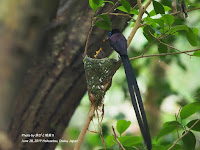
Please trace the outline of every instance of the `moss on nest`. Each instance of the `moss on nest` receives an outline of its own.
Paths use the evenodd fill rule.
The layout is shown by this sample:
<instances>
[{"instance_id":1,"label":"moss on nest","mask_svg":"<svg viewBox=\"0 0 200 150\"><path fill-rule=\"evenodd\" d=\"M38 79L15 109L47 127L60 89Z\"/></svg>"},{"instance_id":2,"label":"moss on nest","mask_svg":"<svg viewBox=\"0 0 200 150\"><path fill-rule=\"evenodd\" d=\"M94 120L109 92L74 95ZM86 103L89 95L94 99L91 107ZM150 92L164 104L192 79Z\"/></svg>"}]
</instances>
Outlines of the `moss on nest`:
<instances>
[{"instance_id":1,"label":"moss on nest","mask_svg":"<svg viewBox=\"0 0 200 150\"><path fill-rule=\"evenodd\" d=\"M122 62L115 59L106 58L100 59L94 59L87 56L86 55L84 59L83 59L87 84L88 91L90 98L91 101L96 107L101 105L102 103L102 101L106 92L110 87L111 86L112 78L114 74L120 66Z\"/></svg>"}]
</instances>

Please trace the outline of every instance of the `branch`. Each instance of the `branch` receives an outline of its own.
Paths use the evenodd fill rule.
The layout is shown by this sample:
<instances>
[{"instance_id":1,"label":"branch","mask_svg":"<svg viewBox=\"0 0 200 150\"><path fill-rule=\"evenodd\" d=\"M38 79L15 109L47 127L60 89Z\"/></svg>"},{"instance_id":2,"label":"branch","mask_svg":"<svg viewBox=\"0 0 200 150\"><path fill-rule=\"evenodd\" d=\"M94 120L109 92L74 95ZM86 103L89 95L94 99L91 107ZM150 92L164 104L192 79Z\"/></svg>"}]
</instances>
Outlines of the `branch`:
<instances>
[{"instance_id":1,"label":"branch","mask_svg":"<svg viewBox=\"0 0 200 150\"><path fill-rule=\"evenodd\" d=\"M136 32L140 26L140 23L142 19L142 17L148 6L149 6L152 1L153 0L148 0L147 4L144 6L142 6L141 0L137 0L137 4L139 8L139 14L137 18L134 26L128 38L127 43L128 48Z\"/></svg>"},{"instance_id":2,"label":"branch","mask_svg":"<svg viewBox=\"0 0 200 150\"><path fill-rule=\"evenodd\" d=\"M92 16L91 25L89 32L87 36L85 48L84 52L84 56L88 55L87 54L87 51L89 43L89 42L92 32L96 19L97 18L93 17Z\"/></svg>"},{"instance_id":3,"label":"branch","mask_svg":"<svg viewBox=\"0 0 200 150\"><path fill-rule=\"evenodd\" d=\"M139 10L141 10L143 6L142 7L142 3L141 0L137 0L137 4L139 8Z\"/></svg>"},{"instance_id":4,"label":"branch","mask_svg":"<svg viewBox=\"0 0 200 150\"><path fill-rule=\"evenodd\" d=\"M103 116L102 117L100 122L99 118L100 118L98 114L98 111L96 110L97 117L98 121L99 129L100 127L100 133L99 134L102 141L102 143L104 147L105 150L106 150L106 148L105 143L103 137L102 124ZM104 103L102 106L102 115L105 115L104 114Z\"/></svg>"},{"instance_id":5,"label":"branch","mask_svg":"<svg viewBox=\"0 0 200 150\"><path fill-rule=\"evenodd\" d=\"M133 17L128 14L118 13L112 13L106 12L108 13L103 13L100 15L108 15L121 16L128 17L134 21L135 21L137 20L133 19Z\"/></svg>"},{"instance_id":6,"label":"branch","mask_svg":"<svg viewBox=\"0 0 200 150\"><path fill-rule=\"evenodd\" d=\"M112 6L114 7L110 7L112 8L108 11L108 13L113 12L115 8L119 5L120 0L119 0Z\"/></svg>"},{"instance_id":7,"label":"branch","mask_svg":"<svg viewBox=\"0 0 200 150\"><path fill-rule=\"evenodd\" d=\"M162 35L160 38L156 38L149 30L150 35L153 37L155 38L153 39L156 39L159 43L168 47L168 48L175 49L177 51L182 52L180 50L170 45L165 43L160 40L162 37ZM192 55L185 53L191 57ZM164 35L164 34L163 33L163 35Z\"/></svg>"},{"instance_id":8,"label":"branch","mask_svg":"<svg viewBox=\"0 0 200 150\"><path fill-rule=\"evenodd\" d=\"M184 133L181 137L177 139L174 143L168 150L171 150L178 142L179 141L190 132L190 131L200 120L199 118L188 130L188 131Z\"/></svg>"},{"instance_id":9,"label":"branch","mask_svg":"<svg viewBox=\"0 0 200 150\"><path fill-rule=\"evenodd\" d=\"M113 129L114 136L120 147L124 150L125 150L125 149L121 143L120 142L116 135L116 133L114 127L112 125L112 131Z\"/></svg>"},{"instance_id":10,"label":"branch","mask_svg":"<svg viewBox=\"0 0 200 150\"><path fill-rule=\"evenodd\" d=\"M77 144L75 145L74 150L79 150L83 140L85 136L87 130L89 126L90 122L92 119L94 115L95 110L95 106L93 105L91 105L91 109L90 110L87 118L85 124L82 129L79 135Z\"/></svg>"},{"instance_id":11,"label":"branch","mask_svg":"<svg viewBox=\"0 0 200 150\"><path fill-rule=\"evenodd\" d=\"M148 45L144 50L143 54L141 55L144 55L146 51L155 41L159 39L159 40L164 37L162 36L166 34L165 33L169 31L169 28L168 30L161 34L161 36L157 38L153 35L152 35L150 31L149 32L151 35L152 36L154 37L154 40L150 43ZM139 26L142 27L142 25ZM143 25L145 25L144 23Z\"/></svg>"},{"instance_id":12,"label":"branch","mask_svg":"<svg viewBox=\"0 0 200 150\"><path fill-rule=\"evenodd\" d=\"M177 114L177 116L175 112L176 125L177 132L178 138L180 137L179 134L178 127L178 123L177 125L178 121L178 117L180 114L180 112L182 108L182 106L181 106Z\"/></svg>"},{"instance_id":13,"label":"branch","mask_svg":"<svg viewBox=\"0 0 200 150\"><path fill-rule=\"evenodd\" d=\"M151 4L152 0L148 0L148 1L144 7L144 11L146 11L147 7Z\"/></svg>"},{"instance_id":14,"label":"branch","mask_svg":"<svg viewBox=\"0 0 200 150\"><path fill-rule=\"evenodd\" d=\"M194 10L199 10L200 8L200 7L196 7L198 8L195 8L187 10L187 12L196 11ZM176 15L180 13L181 13L181 11L177 11L177 12L172 13L169 15Z\"/></svg>"},{"instance_id":15,"label":"branch","mask_svg":"<svg viewBox=\"0 0 200 150\"><path fill-rule=\"evenodd\" d=\"M200 48L198 49L192 50L184 51L173 53L165 53L157 54L147 55L143 55L135 57L130 58L130 60L132 60L136 59L149 57L162 56L173 55L187 53L198 51L200 50Z\"/></svg>"}]
</instances>

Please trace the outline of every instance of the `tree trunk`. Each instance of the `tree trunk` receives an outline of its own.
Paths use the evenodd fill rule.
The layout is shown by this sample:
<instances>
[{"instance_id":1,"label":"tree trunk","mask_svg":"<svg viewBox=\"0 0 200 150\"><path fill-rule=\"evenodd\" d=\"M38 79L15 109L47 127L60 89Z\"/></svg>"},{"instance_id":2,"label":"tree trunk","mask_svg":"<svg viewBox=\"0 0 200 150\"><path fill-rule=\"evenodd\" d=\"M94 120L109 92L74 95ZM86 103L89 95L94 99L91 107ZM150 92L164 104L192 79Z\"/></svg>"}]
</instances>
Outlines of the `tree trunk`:
<instances>
[{"instance_id":1,"label":"tree trunk","mask_svg":"<svg viewBox=\"0 0 200 150\"><path fill-rule=\"evenodd\" d=\"M21 5L16 4L17 10L14 10L25 17L15 21L20 25L25 25L25 27L17 28L13 31L19 31L23 33L19 35L12 31L8 41L5 37L6 35L0 37L5 41L7 40L11 46L3 50L7 51L10 50L14 51L14 61L8 54L9 60L4 69L9 66L10 74L14 75L15 86L12 87L13 91L8 90L7 95L3 98L9 100L9 105L5 105L4 109L8 111L4 115L16 104L12 118L8 117L8 121L11 120L8 131L10 137L15 145L14 144L15 149L35 150L36 149L54 149L57 143L42 143L33 144L29 142L20 142L23 140L30 134L43 133L43 134L50 133L55 135L52 139L60 139L72 115L86 91L86 86L82 57L83 52L87 35L90 28L91 18L94 14L90 7L89 8L88 0L62 0L56 16L55 14L58 5L58 1L54 0L47 0L43 1L37 0L29 0L29 2L22 0L23 7L17 7ZM103 43L102 41L106 36L108 32L97 27L94 27L88 50L88 55L92 57ZM128 18L111 17L113 24L113 28L124 29ZM113 5L108 4L101 11L106 12ZM9 81L8 86L13 85L11 78L5 80ZM112 52L108 47L106 51L107 56ZM9 64L15 67L17 63L17 68L10 67ZM6 121L4 127L6 127L8 123ZM50 18L50 22L46 21ZM14 40L19 38L17 42ZM2 46L6 46L3 42Z\"/></svg>"}]
</instances>

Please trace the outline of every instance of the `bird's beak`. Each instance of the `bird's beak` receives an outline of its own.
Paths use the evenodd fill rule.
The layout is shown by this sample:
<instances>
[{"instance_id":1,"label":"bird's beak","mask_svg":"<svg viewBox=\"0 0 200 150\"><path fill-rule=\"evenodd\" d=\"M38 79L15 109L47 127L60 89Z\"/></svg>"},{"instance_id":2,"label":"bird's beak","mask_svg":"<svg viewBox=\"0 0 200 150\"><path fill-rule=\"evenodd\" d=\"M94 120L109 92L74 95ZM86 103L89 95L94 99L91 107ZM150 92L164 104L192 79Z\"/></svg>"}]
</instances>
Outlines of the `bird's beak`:
<instances>
[{"instance_id":1,"label":"bird's beak","mask_svg":"<svg viewBox=\"0 0 200 150\"><path fill-rule=\"evenodd\" d=\"M105 42L109 40L109 39L108 35L107 38L106 38L102 41Z\"/></svg>"}]
</instances>

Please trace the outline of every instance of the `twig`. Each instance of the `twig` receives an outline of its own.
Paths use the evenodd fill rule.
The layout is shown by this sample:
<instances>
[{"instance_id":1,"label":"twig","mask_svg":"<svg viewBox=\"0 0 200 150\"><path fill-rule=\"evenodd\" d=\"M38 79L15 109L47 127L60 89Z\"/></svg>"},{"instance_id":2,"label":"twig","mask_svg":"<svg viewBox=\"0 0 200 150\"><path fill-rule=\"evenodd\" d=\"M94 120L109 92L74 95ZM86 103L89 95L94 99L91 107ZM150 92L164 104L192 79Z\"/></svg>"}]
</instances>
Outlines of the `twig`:
<instances>
[{"instance_id":1,"label":"twig","mask_svg":"<svg viewBox=\"0 0 200 150\"><path fill-rule=\"evenodd\" d=\"M156 39L159 43L168 47L172 49L176 49L174 50L181 52L180 50L170 45L165 43L160 40L162 36L160 38L156 38L149 30L150 35ZM193 55L187 54L185 55L189 55L191 57Z\"/></svg>"},{"instance_id":2,"label":"twig","mask_svg":"<svg viewBox=\"0 0 200 150\"><path fill-rule=\"evenodd\" d=\"M103 144L105 150L106 150L105 141L104 143L103 134L102 127L101 123L99 119L100 118L97 110L96 111L98 122L98 124L100 129L100 133L99 134Z\"/></svg>"},{"instance_id":3,"label":"twig","mask_svg":"<svg viewBox=\"0 0 200 150\"><path fill-rule=\"evenodd\" d=\"M196 11L194 10L199 10L200 8L200 7L196 7L198 8L188 9L187 12ZM178 12L170 13L170 15L176 15L182 12L180 11L176 11Z\"/></svg>"},{"instance_id":4,"label":"twig","mask_svg":"<svg viewBox=\"0 0 200 150\"><path fill-rule=\"evenodd\" d=\"M109 13L114 11L114 10L118 5L120 1L121 0L118 0L113 6L113 8L112 6L108 12Z\"/></svg>"},{"instance_id":5,"label":"twig","mask_svg":"<svg viewBox=\"0 0 200 150\"><path fill-rule=\"evenodd\" d=\"M74 148L74 150L79 150L83 140L85 136L87 130L89 126L90 122L92 119L94 115L95 110L95 106L93 105L91 105L91 109L90 110L87 118L85 124L82 129L80 133L78 138L78 142L76 144Z\"/></svg>"},{"instance_id":6,"label":"twig","mask_svg":"<svg viewBox=\"0 0 200 150\"><path fill-rule=\"evenodd\" d=\"M99 132L89 130L88 128L87 131L92 133L99 134Z\"/></svg>"},{"instance_id":7,"label":"twig","mask_svg":"<svg viewBox=\"0 0 200 150\"><path fill-rule=\"evenodd\" d=\"M153 0L148 0L147 4L144 6L142 6L141 0L137 0L137 4L139 8L139 13L134 26L128 38L127 43L128 48L136 32L140 26L140 23L142 19L142 17L147 8L150 4L152 1Z\"/></svg>"},{"instance_id":8,"label":"twig","mask_svg":"<svg viewBox=\"0 0 200 150\"><path fill-rule=\"evenodd\" d=\"M161 39L162 39L172 35L177 32L179 31L174 31L176 32L171 32L170 34L166 34L158 38Z\"/></svg>"},{"instance_id":9,"label":"twig","mask_svg":"<svg viewBox=\"0 0 200 150\"><path fill-rule=\"evenodd\" d=\"M85 48L84 52L84 56L88 55L87 54L87 51L89 43L89 40L91 36L92 32L96 19L94 16L96 15L94 15L91 20L91 26L89 32L87 36Z\"/></svg>"},{"instance_id":10,"label":"twig","mask_svg":"<svg viewBox=\"0 0 200 150\"><path fill-rule=\"evenodd\" d=\"M147 49L157 40L163 38L163 34L164 36L166 32L167 33L170 29L168 29L168 30L161 34L161 36L157 38L156 37L152 35L150 31L149 32L151 35L152 36L154 37L154 40L149 44L148 45L144 50L144 53L143 51L142 56L146 53ZM145 24L144 23L144 25L145 25ZM141 27L141 26L140 25L140 27Z\"/></svg>"},{"instance_id":11,"label":"twig","mask_svg":"<svg viewBox=\"0 0 200 150\"><path fill-rule=\"evenodd\" d=\"M181 125L185 132L186 132L186 128L185 127L182 123L182 118L181 120ZM181 106L177 115L177 116L180 115L180 112L182 108L182 106Z\"/></svg>"},{"instance_id":12,"label":"twig","mask_svg":"<svg viewBox=\"0 0 200 150\"><path fill-rule=\"evenodd\" d=\"M102 123L104 116L104 103L102 106L102 112L101 119L101 123Z\"/></svg>"},{"instance_id":13,"label":"twig","mask_svg":"<svg viewBox=\"0 0 200 150\"><path fill-rule=\"evenodd\" d=\"M133 146L133 148L136 148L134 149L139 150L137 147Z\"/></svg>"},{"instance_id":14,"label":"twig","mask_svg":"<svg viewBox=\"0 0 200 150\"><path fill-rule=\"evenodd\" d=\"M178 126L177 121L178 123L178 113L177 116L175 112L176 125L176 127L178 138L179 138Z\"/></svg>"},{"instance_id":15,"label":"twig","mask_svg":"<svg viewBox=\"0 0 200 150\"><path fill-rule=\"evenodd\" d=\"M116 133L114 127L112 126L113 133L115 138L119 145L123 150L125 150L125 149L121 143L120 142L116 135Z\"/></svg>"},{"instance_id":16,"label":"twig","mask_svg":"<svg viewBox=\"0 0 200 150\"><path fill-rule=\"evenodd\" d=\"M188 130L187 132L186 132L174 142L174 144L167 150L171 150L183 137L187 135L190 131L200 120L199 118Z\"/></svg>"},{"instance_id":17,"label":"twig","mask_svg":"<svg viewBox=\"0 0 200 150\"><path fill-rule=\"evenodd\" d=\"M142 58L151 57L162 56L173 55L187 53L198 51L200 50L200 49L194 49L196 50L191 50L178 52L174 53L165 53L157 54L147 55L143 55L130 58L130 60L132 60Z\"/></svg>"},{"instance_id":18,"label":"twig","mask_svg":"<svg viewBox=\"0 0 200 150\"><path fill-rule=\"evenodd\" d=\"M141 10L143 6L142 7L142 3L141 0L137 0L137 4L140 11Z\"/></svg>"},{"instance_id":19,"label":"twig","mask_svg":"<svg viewBox=\"0 0 200 150\"><path fill-rule=\"evenodd\" d=\"M118 13L102 13L102 15L108 15L121 16L127 17L133 20L133 21L137 21L134 19L133 18L133 17L128 14Z\"/></svg>"},{"instance_id":20,"label":"twig","mask_svg":"<svg viewBox=\"0 0 200 150\"><path fill-rule=\"evenodd\" d=\"M131 10L131 11L135 9L137 9L135 8L139 5L135 4Z\"/></svg>"},{"instance_id":21,"label":"twig","mask_svg":"<svg viewBox=\"0 0 200 150\"><path fill-rule=\"evenodd\" d=\"M177 122L178 124L178 117L180 113L182 107L181 106L176 116L176 112L175 114L176 124L177 133L179 139L178 125Z\"/></svg>"}]
</instances>

